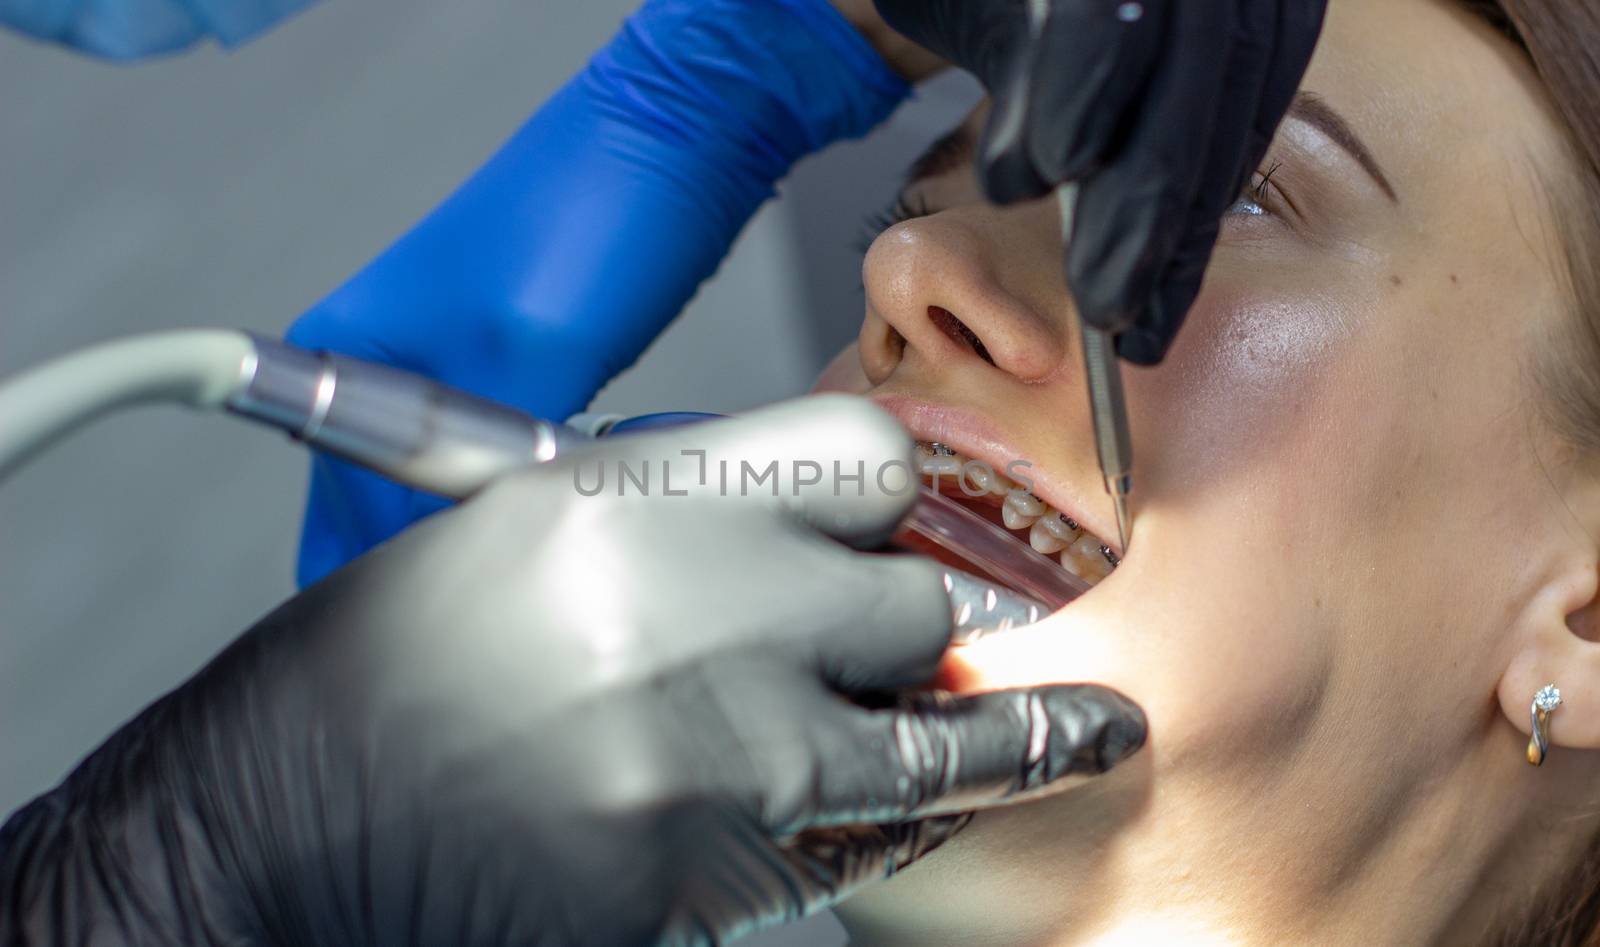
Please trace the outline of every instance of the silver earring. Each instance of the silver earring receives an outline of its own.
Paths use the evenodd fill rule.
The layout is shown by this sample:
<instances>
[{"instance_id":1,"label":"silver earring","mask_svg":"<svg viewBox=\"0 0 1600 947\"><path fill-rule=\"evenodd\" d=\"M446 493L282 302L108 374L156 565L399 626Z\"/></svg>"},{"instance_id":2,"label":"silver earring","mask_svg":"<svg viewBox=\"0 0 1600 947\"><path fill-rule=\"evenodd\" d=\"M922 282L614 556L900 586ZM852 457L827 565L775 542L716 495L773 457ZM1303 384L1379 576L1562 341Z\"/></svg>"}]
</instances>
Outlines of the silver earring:
<instances>
[{"instance_id":1,"label":"silver earring","mask_svg":"<svg viewBox=\"0 0 1600 947\"><path fill-rule=\"evenodd\" d=\"M1549 746L1549 720L1551 713L1563 703L1560 691L1554 684L1547 684L1535 693L1530 709L1532 730L1532 735L1527 747L1527 759L1530 764L1537 766L1542 765Z\"/></svg>"}]
</instances>

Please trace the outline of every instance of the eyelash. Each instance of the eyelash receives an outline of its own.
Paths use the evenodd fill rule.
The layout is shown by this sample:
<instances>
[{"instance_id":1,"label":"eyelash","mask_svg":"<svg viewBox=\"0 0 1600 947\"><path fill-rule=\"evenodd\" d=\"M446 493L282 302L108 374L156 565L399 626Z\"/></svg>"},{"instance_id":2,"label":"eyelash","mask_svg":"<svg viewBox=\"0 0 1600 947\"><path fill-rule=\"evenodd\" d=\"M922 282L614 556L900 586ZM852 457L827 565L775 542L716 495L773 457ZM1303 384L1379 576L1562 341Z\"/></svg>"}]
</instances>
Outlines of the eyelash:
<instances>
[{"instance_id":1,"label":"eyelash","mask_svg":"<svg viewBox=\"0 0 1600 947\"><path fill-rule=\"evenodd\" d=\"M1271 179L1282 166L1282 162L1274 162L1265 172L1258 170L1253 176L1260 179L1253 183L1247 182L1245 189L1237 200L1225 211L1225 216L1240 212L1253 216L1269 215L1273 213L1272 206L1276 201L1271 188ZM1240 206L1247 204L1254 206L1255 210L1239 211Z\"/></svg>"},{"instance_id":2,"label":"eyelash","mask_svg":"<svg viewBox=\"0 0 1600 947\"><path fill-rule=\"evenodd\" d=\"M929 207L925 197L919 196L914 201L905 194L901 192L890 205L867 216L862 222L860 235L857 242L857 249L864 255L878 236L891 227L910 220L930 215L932 211Z\"/></svg>"},{"instance_id":3,"label":"eyelash","mask_svg":"<svg viewBox=\"0 0 1600 947\"><path fill-rule=\"evenodd\" d=\"M929 207L925 197L919 196L914 199L901 192L890 205L867 216L862 223L856 249L864 255L876 239L886 230L901 223L929 215L933 212ZM1225 215L1236 213L1242 204L1250 203L1259 210L1243 212L1256 217L1273 214L1272 207L1276 202L1271 183L1273 177L1282 166L1282 162L1275 162L1264 171L1258 170L1251 177L1260 179L1247 183L1238 200L1226 210Z\"/></svg>"}]
</instances>

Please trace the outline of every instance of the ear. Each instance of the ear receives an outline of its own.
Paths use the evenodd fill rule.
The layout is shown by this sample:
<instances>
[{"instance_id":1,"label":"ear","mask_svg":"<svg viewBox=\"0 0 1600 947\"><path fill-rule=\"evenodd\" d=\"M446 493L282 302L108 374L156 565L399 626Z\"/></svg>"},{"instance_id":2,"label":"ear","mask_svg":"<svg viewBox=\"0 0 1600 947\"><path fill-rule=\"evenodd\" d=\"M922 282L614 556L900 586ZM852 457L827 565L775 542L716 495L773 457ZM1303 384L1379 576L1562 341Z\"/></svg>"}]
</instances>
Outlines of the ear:
<instances>
[{"instance_id":1,"label":"ear","mask_svg":"<svg viewBox=\"0 0 1600 947\"><path fill-rule=\"evenodd\" d=\"M1497 697L1503 714L1523 735L1532 736L1531 706L1536 692L1549 683L1560 689L1562 704L1549 718L1551 746L1579 749L1600 749L1600 599L1600 566L1592 549L1580 554L1575 551L1569 564L1551 578L1522 612L1514 632L1518 646L1498 686Z\"/></svg>"}]
</instances>

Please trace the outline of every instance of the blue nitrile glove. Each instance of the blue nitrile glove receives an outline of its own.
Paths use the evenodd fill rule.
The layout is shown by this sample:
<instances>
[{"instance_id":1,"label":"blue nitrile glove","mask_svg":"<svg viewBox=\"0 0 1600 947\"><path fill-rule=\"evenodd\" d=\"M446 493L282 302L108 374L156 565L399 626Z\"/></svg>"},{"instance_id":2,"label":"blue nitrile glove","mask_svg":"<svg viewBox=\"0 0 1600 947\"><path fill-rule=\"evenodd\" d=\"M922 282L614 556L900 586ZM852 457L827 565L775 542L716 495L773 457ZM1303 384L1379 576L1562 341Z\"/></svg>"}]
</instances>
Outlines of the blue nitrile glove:
<instances>
[{"instance_id":1,"label":"blue nitrile glove","mask_svg":"<svg viewBox=\"0 0 1600 947\"><path fill-rule=\"evenodd\" d=\"M718 265L738 231L797 159L840 138L865 134L904 98L909 88L825 0L652 0L626 22L619 34L460 189L383 255L295 323L288 338L303 347L328 349L412 370L544 417L562 419L583 408L603 384L634 361ZM443 503L332 459L315 459L297 580L306 586Z\"/></svg>"},{"instance_id":2,"label":"blue nitrile glove","mask_svg":"<svg viewBox=\"0 0 1600 947\"><path fill-rule=\"evenodd\" d=\"M241 44L286 17L310 5L316 0L0 0L0 22L25 34L100 57L125 61L186 48L204 37L213 37L229 48Z\"/></svg>"}]
</instances>

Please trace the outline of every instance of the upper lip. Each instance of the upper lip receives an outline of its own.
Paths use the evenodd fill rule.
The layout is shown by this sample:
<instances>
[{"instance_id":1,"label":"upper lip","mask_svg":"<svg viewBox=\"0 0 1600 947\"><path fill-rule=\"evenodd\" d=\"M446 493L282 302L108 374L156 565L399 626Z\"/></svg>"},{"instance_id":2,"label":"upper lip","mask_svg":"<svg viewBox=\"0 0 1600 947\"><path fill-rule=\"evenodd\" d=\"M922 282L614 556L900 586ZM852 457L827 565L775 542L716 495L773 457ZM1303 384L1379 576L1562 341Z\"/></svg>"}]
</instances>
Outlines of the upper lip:
<instances>
[{"instance_id":1,"label":"upper lip","mask_svg":"<svg viewBox=\"0 0 1600 947\"><path fill-rule=\"evenodd\" d=\"M1008 464L1020 460L1031 461L995 423L980 413L968 409L938 404L905 396L884 394L868 396L895 417L918 439L940 443L971 459L985 462L998 472L1005 473ZM1114 539L1117 533L1108 513L1090 512L1088 500L1094 493L1061 479L1054 472L1035 463L1027 468L1026 475L1033 483L1033 494L1086 529L1120 557L1124 554Z\"/></svg>"}]
</instances>

